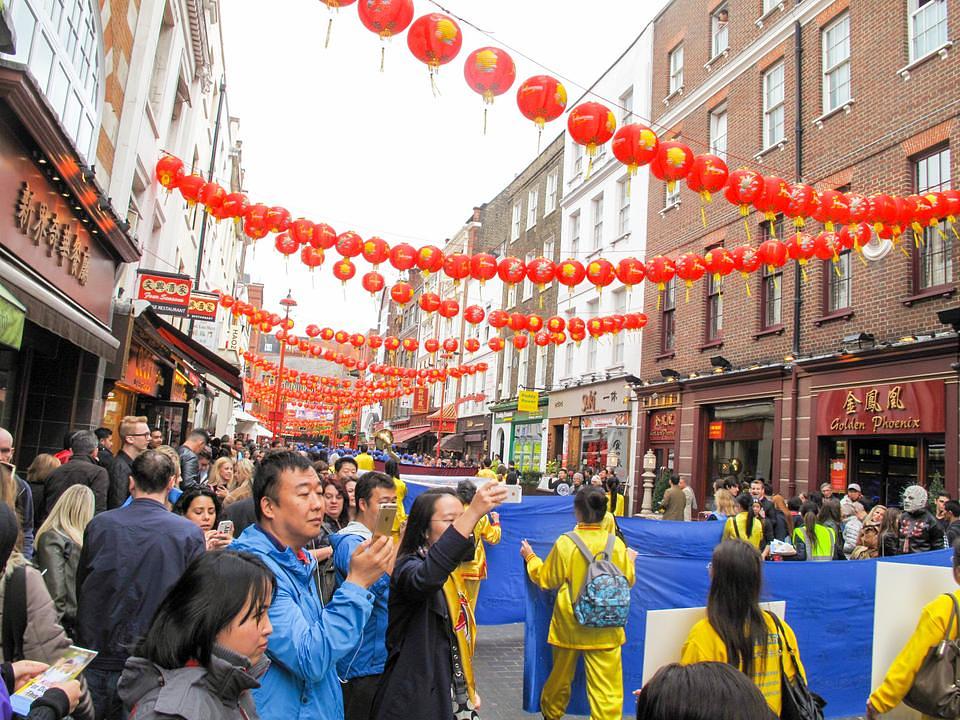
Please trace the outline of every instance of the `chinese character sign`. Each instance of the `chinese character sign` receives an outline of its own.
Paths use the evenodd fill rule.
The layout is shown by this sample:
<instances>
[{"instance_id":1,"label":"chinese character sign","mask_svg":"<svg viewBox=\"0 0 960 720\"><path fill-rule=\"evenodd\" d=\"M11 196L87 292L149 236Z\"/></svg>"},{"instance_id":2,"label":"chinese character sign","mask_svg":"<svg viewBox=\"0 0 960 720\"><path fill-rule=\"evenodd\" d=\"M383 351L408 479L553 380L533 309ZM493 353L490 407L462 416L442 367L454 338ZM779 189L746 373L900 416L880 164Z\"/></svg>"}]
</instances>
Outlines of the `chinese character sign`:
<instances>
[{"instance_id":1,"label":"chinese character sign","mask_svg":"<svg viewBox=\"0 0 960 720\"><path fill-rule=\"evenodd\" d=\"M818 435L863 436L943 433L945 426L945 392L943 380L932 381L874 384L823 393L816 397L816 426Z\"/></svg>"}]
</instances>

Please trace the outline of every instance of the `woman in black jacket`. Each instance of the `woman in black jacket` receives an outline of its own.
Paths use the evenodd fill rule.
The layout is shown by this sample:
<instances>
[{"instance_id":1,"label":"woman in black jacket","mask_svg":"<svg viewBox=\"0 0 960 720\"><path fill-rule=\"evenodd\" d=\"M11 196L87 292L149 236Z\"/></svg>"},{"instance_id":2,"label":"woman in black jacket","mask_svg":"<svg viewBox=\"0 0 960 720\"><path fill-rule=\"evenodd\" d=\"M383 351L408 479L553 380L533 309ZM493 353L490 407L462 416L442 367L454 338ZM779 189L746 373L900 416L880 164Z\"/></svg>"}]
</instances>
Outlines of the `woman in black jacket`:
<instances>
[{"instance_id":1,"label":"woman in black jacket","mask_svg":"<svg viewBox=\"0 0 960 720\"><path fill-rule=\"evenodd\" d=\"M413 503L390 584L389 617L386 639L388 658L374 702L372 718L376 720L408 720L413 717L434 720L452 720L456 717L469 717L480 705L473 681L472 664L475 636L475 624L464 589L452 572L463 560L471 558L474 551L473 534L476 524L506 498L506 490L500 484L491 482L482 486L466 509L452 490L444 488L427 491Z\"/></svg>"}]
</instances>

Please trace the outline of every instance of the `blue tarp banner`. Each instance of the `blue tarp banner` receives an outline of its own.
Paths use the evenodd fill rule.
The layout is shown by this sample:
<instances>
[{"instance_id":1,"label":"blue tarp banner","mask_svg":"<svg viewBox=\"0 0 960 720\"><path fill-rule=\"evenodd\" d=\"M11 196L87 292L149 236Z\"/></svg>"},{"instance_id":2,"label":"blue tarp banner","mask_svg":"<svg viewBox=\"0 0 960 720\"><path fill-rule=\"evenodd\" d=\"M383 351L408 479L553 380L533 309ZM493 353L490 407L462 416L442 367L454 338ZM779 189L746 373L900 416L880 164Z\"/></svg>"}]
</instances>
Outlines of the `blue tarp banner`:
<instances>
[{"instance_id":1,"label":"blue tarp banner","mask_svg":"<svg viewBox=\"0 0 960 720\"><path fill-rule=\"evenodd\" d=\"M828 701L827 718L837 718L863 714L871 677L876 560L820 563L770 562L764 565L764 600L786 600L786 620L794 630L811 687ZM521 505L506 505L500 509L503 536L500 545L487 547L489 577L481 586L477 615L479 624L525 623L524 710L538 713L540 692L553 664L547 637L553 606L553 593L542 592L527 580L519 550L520 540L526 538L540 556L545 558L557 537L575 526L572 498L525 497ZM630 547L639 553L626 643L622 650L625 710L631 713L635 703L631 692L641 686L647 610L705 606L709 584L707 565L723 530L719 522L685 523L628 518L618 520ZM885 560L881 562L950 566L950 550ZM575 679L569 714L589 715L581 664ZM426 488L409 483L409 502Z\"/></svg>"}]
</instances>

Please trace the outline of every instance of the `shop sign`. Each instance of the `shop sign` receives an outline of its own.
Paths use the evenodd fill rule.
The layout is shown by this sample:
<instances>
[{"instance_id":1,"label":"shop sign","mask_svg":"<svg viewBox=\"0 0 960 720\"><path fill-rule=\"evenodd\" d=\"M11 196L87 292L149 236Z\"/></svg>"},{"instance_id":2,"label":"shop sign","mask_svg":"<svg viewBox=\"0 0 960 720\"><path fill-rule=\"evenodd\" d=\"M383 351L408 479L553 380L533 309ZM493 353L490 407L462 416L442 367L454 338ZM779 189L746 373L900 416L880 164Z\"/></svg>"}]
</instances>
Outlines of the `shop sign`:
<instances>
[{"instance_id":1,"label":"shop sign","mask_svg":"<svg viewBox=\"0 0 960 720\"><path fill-rule=\"evenodd\" d=\"M671 393L657 394L642 397L641 403L644 410L645 409L670 408L679 406L680 402L680 392L669 392Z\"/></svg>"},{"instance_id":2,"label":"shop sign","mask_svg":"<svg viewBox=\"0 0 960 720\"><path fill-rule=\"evenodd\" d=\"M160 388L162 375L160 366L149 351L139 345L135 345L130 352L123 380L124 384L141 394L157 397Z\"/></svg>"},{"instance_id":3,"label":"shop sign","mask_svg":"<svg viewBox=\"0 0 960 720\"><path fill-rule=\"evenodd\" d=\"M486 395L482 393L479 393L460 397L456 399L455 405L458 406L465 403L474 402L481 403L486 401Z\"/></svg>"},{"instance_id":4,"label":"shop sign","mask_svg":"<svg viewBox=\"0 0 960 720\"><path fill-rule=\"evenodd\" d=\"M612 414L590 417L585 417L581 418L581 428L588 429L599 429L615 427L628 427L630 418L629 413L621 413L617 414Z\"/></svg>"},{"instance_id":5,"label":"shop sign","mask_svg":"<svg viewBox=\"0 0 960 720\"><path fill-rule=\"evenodd\" d=\"M173 381L170 393L170 401L175 402L188 402L188 396L187 387L189 383L188 377L179 370L173 372Z\"/></svg>"},{"instance_id":6,"label":"shop sign","mask_svg":"<svg viewBox=\"0 0 960 720\"><path fill-rule=\"evenodd\" d=\"M827 392L817 397L817 435L863 436L868 435L943 433L945 429L945 389L942 379L909 383L888 383Z\"/></svg>"},{"instance_id":7,"label":"shop sign","mask_svg":"<svg viewBox=\"0 0 960 720\"><path fill-rule=\"evenodd\" d=\"M243 335L242 328L239 322L235 322L230 325L228 329L225 349L240 354L242 351L242 345Z\"/></svg>"},{"instance_id":8,"label":"shop sign","mask_svg":"<svg viewBox=\"0 0 960 720\"><path fill-rule=\"evenodd\" d=\"M189 297L189 303L187 313L187 317L194 320L209 322L215 322L218 308L219 296L213 293L199 292L192 292Z\"/></svg>"},{"instance_id":9,"label":"shop sign","mask_svg":"<svg viewBox=\"0 0 960 720\"><path fill-rule=\"evenodd\" d=\"M539 393L536 391L524 390L520 390L518 394L518 401L517 408L519 412L536 413L539 408Z\"/></svg>"},{"instance_id":10,"label":"shop sign","mask_svg":"<svg viewBox=\"0 0 960 720\"><path fill-rule=\"evenodd\" d=\"M622 410L629 394L624 388L623 379L571 389L550 395L550 411L551 417L574 417L584 415L614 413Z\"/></svg>"},{"instance_id":11,"label":"shop sign","mask_svg":"<svg viewBox=\"0 0 960 720\"><path fill-rule=\"evenodd\" d=\"M89 280L90 266L90 251L88 239L81 231L81 224L68 214L60 215L43 200L27 182L22 182L15 209L15 227L31 241L34 246L43 248L50 263L54 262L81 285L86 285Z\"/></svg>"},{"instance_id":12,"label":"shop sign","mask_svg":"<svg viewBox=\"0 0 960 720\"><path fill-rule=\"evenodd\" d=\"M676 437L676 410L668 410L655 412L650 414L649 419L648 438L650 443L659 443L674 442Z\"/></svg>"},{"instance_id":13,"label":"shop sign","mask_svg":"<svg viewBox=\"0 0 960 720\"><path fill-rule=\"evenodd\" d=\"M139 270L138 275L136 298L140 300L149 301L157 313L181 316L186 316L190 305L190 298L193 280L188 275Z\"/></svg>"},{"instance_id":14,"label":"shop sign","mask_svg":"<svg viewBox=\"0 0 960 720\"><path fill-rule=\"evenodd\" d=\"M708 440L724 440L725 436L725 425L723 421L714 421L709 423L708 430Z\"/></svg>"},{"instance_id":15,"label":"shop sign","mask_svg":"<svg viewBox=\"0 0 960 720\"><path fill-rule=\"evenodd\" d=\"M427 388L423 387L419 387L415 389L413 397L413 414L419 414L429 412L429 392Z\"/></svg>"},{"instance_id":16,"label":"shop sign","mask_svg":"<svg viewBox=\"0 0 960 720\"><path fill-rule=\"evenodd\" d=\"M847 485L847 462L845 458L833 458L830 462L830 482L834 491L845 492Z\"/></svg>"}]
</instances>

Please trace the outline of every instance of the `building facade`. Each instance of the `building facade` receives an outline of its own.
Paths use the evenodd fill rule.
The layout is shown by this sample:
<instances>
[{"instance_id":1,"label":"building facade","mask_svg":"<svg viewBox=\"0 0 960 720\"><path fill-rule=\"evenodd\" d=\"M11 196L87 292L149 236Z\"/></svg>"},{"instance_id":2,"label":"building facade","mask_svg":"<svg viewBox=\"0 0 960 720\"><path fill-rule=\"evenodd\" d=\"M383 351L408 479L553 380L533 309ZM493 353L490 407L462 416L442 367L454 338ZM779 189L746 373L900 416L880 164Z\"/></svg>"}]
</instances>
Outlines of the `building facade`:
<instances>
[{"instance_id":1,"label":"building facade","mask_svg":"<svg viewBox=\"0 0 960 720\"><path fill-rule=\"evenodd\" d=\"M945 224L894 246L875 237L862 254L847 252L827 261L811 260L805 267L763 268L745 278L734 272L722 280L708 276L690 289L673 280L662 293L648 282L645 305L651 309L643 350L637 456L654 449L660 467L687 477L703 500L714 478L729 474L767 479L786 496L830 482L839 489L856 480L868 496L896 505L904 486L915 481L958 491L958 395L955 335L945 311L956 305L960 244ZM726 159L731 169L747 166L766 174L811 184L817 189L905 195L949 188L960 161L952 147L960 136L954 99L960 68L949 38L960 17L947 0L807 0L799 4L760 0L674 0L654 20L652 118L662 138L680 138L697 153L710 152ZM793 225L752 214L745 219L726 201L714 201L702 215L699 196L683 188L674 193L654 180L648 200L648 256L735 248L794 233ZM924 112L889 112L892 101L899 108L924 108ZM808 222L807 232L821 233L820 225Z\"/></svg>"}]
</instances>

